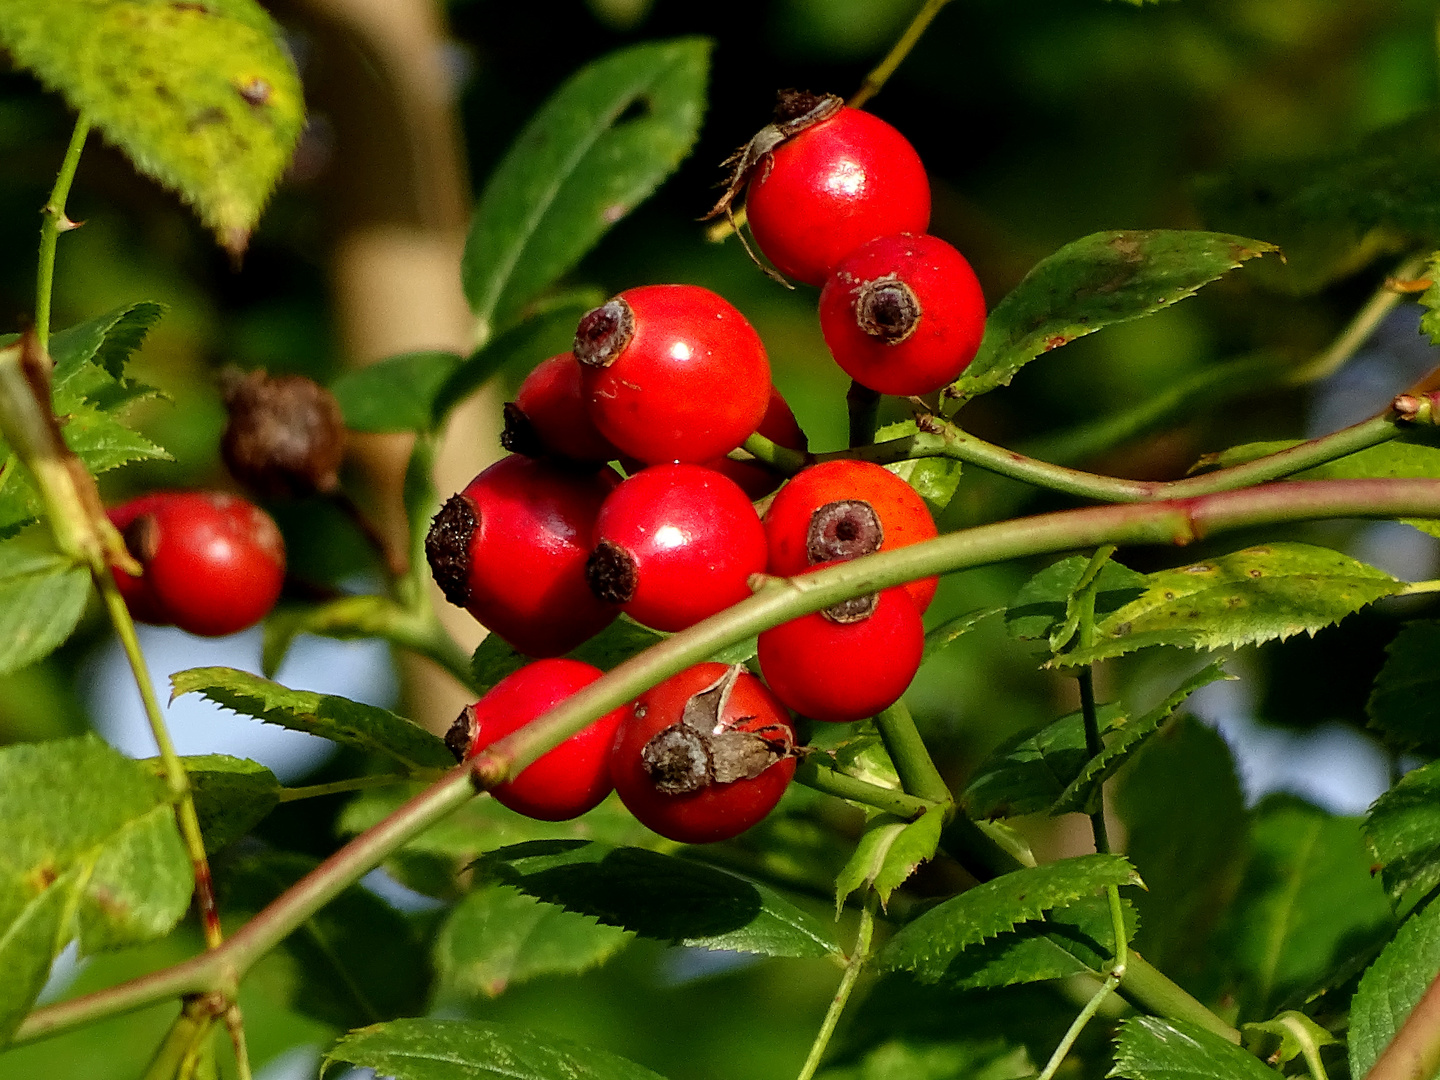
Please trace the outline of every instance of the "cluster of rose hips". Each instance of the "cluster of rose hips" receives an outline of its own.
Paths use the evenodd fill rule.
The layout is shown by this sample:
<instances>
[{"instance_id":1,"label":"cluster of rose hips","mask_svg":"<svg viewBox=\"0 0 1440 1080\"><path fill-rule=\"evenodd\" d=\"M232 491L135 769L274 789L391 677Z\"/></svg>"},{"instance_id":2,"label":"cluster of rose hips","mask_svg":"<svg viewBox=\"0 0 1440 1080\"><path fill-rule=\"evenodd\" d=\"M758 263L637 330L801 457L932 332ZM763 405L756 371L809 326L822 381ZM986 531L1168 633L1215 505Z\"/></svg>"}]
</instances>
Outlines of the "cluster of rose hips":
<instances>
[{"instance_id":1,"label":"cluster of rose hips","mask_svg":"<svg viewBox=\"0 0 1440 1080\"><path fill-rule=\"evenodd\" d=\"M761 517L752 502L773 492L779 481L761 465L728 458L755 431L790 449L806 450L805 436L772 383L764 344L739 311L709 290L689 285L650 285L623 292L581 318L572 351L540 363L505 409L507 458L487 469L441 508L426 542L427 557L442 592L522 653L540 659L506 678L458 719L447 740L458 757L470 756L529 722L601 675L596 668L560 657L623 614L658 631L680 631L746 598L755 574L791 576L937 534L925 504L909 485L881 466L845 459L810 465L783 486ZM796 737L790 710L817 721L848 722L870 717L897 702L917 670L923 653L922 613L936 591L933 577L862 597L769 629L758 638L759 679L739 666L704 663L674 676L547 753L494 793L501 802L533 817L560 820L589 810L613 788L639 820L661 834L690 843L730 838L762 819L777 802L795 769ZM773 123L740 152L720 213L748 183L747 210L755 242L780 271L821 289L821 328L836 360L857 382L880 394L922 395L951 382L975 354L984 328L984 300L970 265L951 246L929 235L929 184L914 149L890 126L831 97L786 93Z\"/></svg>"}]
</instances>

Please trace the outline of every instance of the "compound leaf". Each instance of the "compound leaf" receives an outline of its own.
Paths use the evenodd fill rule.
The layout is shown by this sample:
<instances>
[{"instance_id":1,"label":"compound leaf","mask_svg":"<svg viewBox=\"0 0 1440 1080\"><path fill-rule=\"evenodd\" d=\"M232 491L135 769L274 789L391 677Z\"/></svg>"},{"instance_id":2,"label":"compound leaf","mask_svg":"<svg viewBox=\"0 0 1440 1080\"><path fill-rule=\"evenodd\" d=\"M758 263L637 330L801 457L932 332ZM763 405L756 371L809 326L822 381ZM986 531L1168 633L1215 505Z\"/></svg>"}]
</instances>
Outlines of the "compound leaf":
<instances>
[{"instance_id":1,"label":"compound leaf","mask_svg":"<svg viewBox=\"0 0 1440 1080\"><path fill-rule=\"evenodd\" d=\"M580 841L538 841L520 844L484 855L477 864L481 873L545 901L648 937L683 945L791 957L817 957L840 953L830 928L768 887L717 868L643 849Z\"/></svg>"},{"instance_id":2,"label":"compound leaf","mask_svg":"<svg viewBox=\"0 0 1440 1080\"><path fill-rule=\"evenodd\" d=\"M1074 241L1039 263L991 312L977 356L946 393L965 400L1008 384L1020 368L1037 356L1104 327L1148 315L1189 296L1247 260L1277 249L1270 243L1226 234L1179 230L1099 232Z\"/></svg>"},{"instance_id":3,"label":"compound leaf","mask_svg":"<svg viewBox=\"0 0 1440 1080\"><path fill-rule=\"evenodd\" d=\"M910 971L925 982L943 980L951 963L963 951L1027 921L1040 919L1047 911L1090 895L1106 886L1140 884L1140 879L1126 859L1119 855L1097 854L1065 859L1045 865L1017 870L982 884L925 912L898 932L880 953L876 962L882 969Z\"/></svg>"},{"instance_id":4,"label":"compound leaf","mask_svg":"<svg viewBox=\"0 0 1440 1080\"><path fill-rule=\"evenodd\" d=\"M1362 977L1351 1003L1348 1044L1352 1077L1365 1077L1383 1050L1392 1040L1416 1004L1440 971L1440 905L1431 904L1405 922Z\"/></svg>"},{"instance_id":5,"label":"compound leaf","mask_svg":"<svg viewBox=\"0 0 1440 1080\"><path fill-rule=\"evenodd\" d=\"M1089 664L1151 646L1162 645L1211 650L1286 638L1301 632L1314 633L1378 599L1401 591L1405 585L1382 571L1337 552L1300 543L1283 542L1247 549L1199 563L1149 574L1143 595L1096 621L1097 643L1089 649L1076 649L1056 657L1051 664L1069 667Z\"/></svg>"},{"instance_id":6,"label":"compound leaf","mask_svg":"<svg viewBox=\"0 0 1440 1080\"><path fill-rule=\"evenodd\" d=\"M0 41L15 60L86 116L145 173L182 195L227 249L239 254L290 158L305 121L300 80L275 23L255 0L206 0L202 3L173 3L168 0L86 0L79 4L56 5L48 0L11 0L0 12Z\"/></svg>"},{"instance_id":7,"label":"compound leaf","mask_svg":"<svg viewBox=\"0 0 1440 1080\"><path fill-rule=\"evenodd\" d=\"M650 1070L604 1050L580 1045L549 1033L475 1021L415 1018L398 1020L350 1032L326 1052L322 1064L322 1077L337 1063L372 1069L379 1075L400 1080L665 1080Z\"/></svg>"},{"instance_id":8,"label":"compound leaf","mask_svg":"<svg viewBox=\"0 0 1440 1080\"><path fill-rule=\"evenodd\" d=\"M173 697L194 692L230 710L293 730L303 731L364 750L383 753L410 767L453 767L454 758L441 739L393 712L340 697L292 689L250 673L227 667L189 668L171 676Z\"/></svg>"},{"instance_id":9,"label":"compound leaf","mask_svg":"<svg viewBox=\"0 0 1440 1080\"><path fill-rule=\"evenodd\" d=\"M649 195L689 152L697 136L705 100L711 42L699 37L634 45L598 59L569 78L536 113L493 174L475 211L462 260L462 280L471 306L484 327L502 327L512 322L526 303L576 265L605 232Z\"/></svg>"}]
</instances>

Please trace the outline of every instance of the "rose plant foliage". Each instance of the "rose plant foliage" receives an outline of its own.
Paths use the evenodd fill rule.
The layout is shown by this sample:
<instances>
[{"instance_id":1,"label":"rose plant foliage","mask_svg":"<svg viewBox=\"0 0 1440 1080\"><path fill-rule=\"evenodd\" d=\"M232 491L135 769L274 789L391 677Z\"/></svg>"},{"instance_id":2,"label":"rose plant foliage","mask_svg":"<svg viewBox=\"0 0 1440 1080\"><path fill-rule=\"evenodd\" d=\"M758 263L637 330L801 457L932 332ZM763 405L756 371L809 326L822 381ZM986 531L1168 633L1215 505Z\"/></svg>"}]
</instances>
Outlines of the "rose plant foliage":
<instances>
[{"instance_id":1,"label":"rose plant foliage","mask_svg":"<svg viewBox=\"0 0 1440 1080\"><path fill-rule=\"evenodd\" d=\"M667 274L596 287L608 233L683 167L706 118L714 43L691 35L619 45L560 78L482 181L459 274L477 326L472 353L412 352L315 382L229 372L224 449L226 494L167 494L170 459L141 403L188 389L137 359L165 307L136 300L51 330L51 293L77 161L98 136L180 197L234 258L244 252L305 126L302 82L279 26L254 0L97 0L78 6L17 1L0 9L0 46L78 118L44 214L35 302L0 348L0 680L75 665L75 641L113 630L132 662L158 755L135 761L94 736L13 739L0 749L0 1075L62 1075L62 1048L136 1024L146 1080L242 1076L294 1046L316 1046L323 1076L358 1067L403 1080L796 1076L851 1080L1049 1077L1430 1077L1440 1071L1440 635L1428 580L1405 580L1359 556L1355 520L1440 536L1440 378L1370 393L1358 420L1299 440L1273 408L1252 415L1275 425L1136 480L1078 467L1187 430L1196 417L1271 400L1348 362L1384 315L1412 293L1432 334L1437 322L1434 123L1423 115L1373 133L1351 153L1208 180L1196 192L1212 229L1117 228L1071 238L1004 288L973 270L909 135L865 110L895 66L883 64L852 99L791 91L734 158L712 231L749 236L739 295ZM1366 677L1364 717L1396 776L1361 819L1282 795L1246 805L1232 749L1190 710L1191 697L1306 639L1384 618L1394 630ZM1037 375L1098 355L1076 339L1159 324L1216 293L1244 320L1334 282L1360 280L1343 298L1356 319L1315 362L1256 356L1214 364L1068 430L1038 424L1021 449L980 438L1043 397ZM476 702L456 718L410 715L273 679L300 634L374 639L442 666ZM165 691L333 741L342 750L321 783L289 787L257 761L175 754L158 704ZM413 435L402 508L409 551L396 553L345 492L341 422L351 432ZM263 672L197 666L154 688L141 660L136 620L221 635L263 620ZM506 391L504 457L461 490L437 490L431 465L454 412L482 388ZM318 506L372 545L366 587L317 588L285 561ZM813 394L755 310L790 303L843 369L839 393ZM991 665L987 701L1022 700L975 735L943 693L970 649ZM439 593L492 631L468 657L439 623ZM629 995L655 1004L641 1032L573 1005ZM1304 694L1305 666L1270 666L1268 696ZM360 883L378 866L410 891L404 911ZM247 522L175 548L201 511ZM1380 251L1404 258L1398 278L1364 295ZM86 967L68 991L45 990L70 949ZM133 503L107 496L122 465L145 478ZM944 0L927 4L893 56L902 60Z\"/></svg>"}]
</instances>

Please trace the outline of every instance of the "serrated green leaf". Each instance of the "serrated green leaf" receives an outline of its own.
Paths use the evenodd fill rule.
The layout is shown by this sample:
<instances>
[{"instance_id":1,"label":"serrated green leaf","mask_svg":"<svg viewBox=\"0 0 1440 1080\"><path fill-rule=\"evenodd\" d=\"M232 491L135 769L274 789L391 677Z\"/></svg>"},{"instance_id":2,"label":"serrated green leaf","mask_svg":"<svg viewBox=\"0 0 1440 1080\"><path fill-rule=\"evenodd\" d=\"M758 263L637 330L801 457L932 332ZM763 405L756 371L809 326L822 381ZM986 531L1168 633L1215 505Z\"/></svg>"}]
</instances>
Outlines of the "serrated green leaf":
<instances>
[{"instance_id":1,"label":"serrated green leaf","mask_svg":"<svg viewBox=\"0 0 1440 1080\"><path fill-rule=\"evenodd\" d=\"M347 428L353 431L371 433L426 432L432 429L434 404L437 393L463 362L459 354L443 351L424 351L402 354L344 372L329 388L340 404Z\"/></svg>"},{"instance_id":2,"label":"serrated green leaf","mask_svg":"<svg viewBox=\"0 0 1440 1080\"><path fill-rule=\"evenodd\" d=\"M578 322L588 311L604 302L607 297L598 290L575 290L555 300L487 343L462 362L435 393L432 405L432 427L438 429L456 406L489 380L502 372L527 372L547 358L571 351Z\"/></svg>"},{"instance_id":3,"label":"serrated green leaf","mask_svg":"<svg viewBox=\"0 0 1440 1080\"><path fill-rule=\"evenodd\" d=\"M149 439L131 429L109 414L87 404L75 407L59 417L62 436L67 446L77 454L92 474L100 474L124 465L143 460L173 460L172 455Z\"/></svg>"},{"instance_id":4,"label":"serrated green leaf","mask_svg":"<svg viewBox=\"0 0 1440 1080\"><path fill-rule=\"evenodd\" d=\"M1008 384L1021 367L1038 356L1103 327L1145 316L1188 297L1247 260L1276 249L1272 244L1239 236L1183 230L1097 232L1069 244L1039 263L990 313L982 342L974 360L946 393L966 400Z\"/></svg>"},{"instance_id":5,"label":"serrated green leaf","mask_svg":"<svg viewBox=\"0 0 1440 1080\"><path fill-rule=\"evenodd\" d=\"M96 318L55 332L50 339L49 350L53 362L52 387L58 392L66 389L82 377L88 366L93 365L115 380L122 379L129 359L142 345L150 330L165 313L165 305L149 301L141 301L120 306Z\"/></svg>"},{"instance_id":6,"label":"serrated green leaf","mask_svg":"<svg viewBox=\"0 0 1440 1080\"><path fill-rule=\"evenodd\" d=\"M1388 441L1325 464L1297 475L1303 479L1421 478L1426 479L1440 478L1440 447L1402 438ZM1440 519L1401 519L1406 523L1433 536L1440 536Z\"/></svg>"},{"instance_id":7,"label":"serrated green leaf","mask_svg":"<svg viewBox=\"0 0 1440 1080\"><path fill-rule=\"evenodd\" d=\"M373 893L357 885L349 887L300 925L281 945L293 963L292 977L286 984L289 1007L322 1022L346 1029L424 1010L430 977L425 947L406 918ZM217 888L225 912L255 913L263 909L318 865L318 860L289 852L269 851L226 861L217 871Z\"/></svg>"},{"instance_id":8,"label":"serrated green leaf","mask_svg":"<svg viewBox=\"0 0 1440 1080\"><path fill-rule=\"evenodd\" d=\"M0 1044L6 1042L42 987L54 957L76 936L83 954L151 940L168 932L187 909L193 885L190 864L179 836L166 786L93 736L0 748L0 950L7 976L0 980Z\"/></svg>"},{"instance_id":9,"label":"serrated green leaf","mask_svg":"<svg viewBox=\"0 0 1440 1080\"><path fill-rule=\"evenodd\" d=\"M1387 648L1385 661L1372 688L1366 709L1370 725L1396 746L1423 750L1428 753L1440 752L1440 669L1436 663L1440 641L1440 620L1417 620L1406 624Z\"/></svg>"},{"instance_id":10,"label":"serrated green leaf","mask_svg":"<svg viewBox=\"0 0 1440 1080\"><path fill-rule=\"evenodd\" d=\"M658 1074L609 1052L571 1042L547 1032L531 1032L515 1027L465 1020L403 1019L350 1032L324 1054L321 1076L328 1075L331 1065L342 1064L374 1069L377 1074L397 1080L665 1080Z\"/></svg>"},{"instance_id":11,"label":"serrated green leaf","mask_svg":"<svg viewBox=\"0 0 1440 1080\"><path fill-rule=\"evenodd\" d=\"M1215 952L1210 943L1217 924L1238 887L1247 856L1248 815L1233 758L1227 745L1214 729L1189 717L1182 717L1148 742L1119 779L1112 805L1127 827L1127 855L1150 887L1132 898L1142 921L1136 947L1156 965L1188 987L1190 975L1214 972Z\"/></svg>"},{"instance_id":12,"label":"serrated green leaf","mask_svg":"<svg viewBox=\"0 0 1440 1080\"><path fill-rule=\"evenodd\" d=\"M1382 885L1372 878L1357 819L1332 817L1298 800L1277 797L1262 803L1253 816L1250 838L1252 855L1224 932L1225 948L1240 979L1236 993L1242 1018L1268 1017L1281 1002L1322 982L1335 966L1387 936L1394 924Z\"/></svg>"},{"instance_id":13,"label":"serrated green leaf","mask_svg":"<svg viewBox=\"0 0 1440 1080\"><path fill-rule=\"evenodd\" d=\"M1057 799L1050 813L1082 812L1091 813L1096 808L1101 785L1118 771L1125 763L1196 690L1213 682L1235 678L1226 674L1220 664L1211 664L1185 681L1179 688L1152 709L1135 719L1124 718L1112 725L1109 738L1104 740L1101 752L1090 759Z\"/></svg>"},{"instance_id":14,"label":"serrated green leaf","mask_svg":"<svg viewBox=\"0 0 1440 1080\"><path fill-rule=\"evenodd\" d=\"M1040 812L1050 809L1080 774L1089 760L1082 714L1077 710L1037 730L1020 734L1001 744L977 769L960 799L970 816L977 818L1007 817ZM1106 704L1096 710L1102 737L1110 733L1127 719L1120 705Z\"/></svg>"},{"instance_id":15,"label":"serrated green leaf","mask_svg":"<svg viewBox=\"0 0 1440 1080\"><path fill-rule=\"evenodd\" d=\"M489 852L476 863L480 875L512 885L539 899L658 940L705 948L757 953L770 956L817 957L841 952L829 927L766 886L713 867L648 850L579 841L537 841Z\"/></svg>"},{"instance_id":16,"label":"serrated green leaf","mask_svg":"<svg viewBox=\"0 0 1440 1080\"><path fill-rule=\"evenodd\" d=\"M968 947L977 945L1024 922L1041 918L1048 911L1092 894L1106 886L1140 884L1140 879L1126 859L1119 855L1097 854L1070 858L1041 866L1017 870L982 884L927 911L899 931L877 957L876 963L881 969L910 971L923 981L934 982L943 979L951 962Z\"/></svg>"},{"instance_id":17,"label":"serrated green leaf","mask_svg":"<svg viewBox=\"0 0 1440 1080\"><path fill-rule=\"evenodd\" d=\"M33 533L0 542L0 674L6 674L43 658L67 639L77 623L90 593L90 573L51 548L45 538Z\"/></svg>"},{"instance_id":18,"label":"serrated green leaf","mask_svg":"<svg viewBox=\"0 0 1440 1080\"><path fill-rule=\"evenodd\" d=\"M1348 1048L1352 1077L1365 1077L1440 971L1440 905L1432 904L1408 918L1362 977L1351 1003Z\"/></svg>"},{"instance_id":19,"label":"serrated green leaf","mask_svg":"<svg viewBox=\"0 0 1440 1080\"><path fill-rule=\"evenodd\" d=\"M1019 1080L1037 1075L1026 1048L1013 1046L1001 1039L975 1041L933 1042L893 1038L869 1049L853 1067L828 1068L819 1074L821 1080Z\"/></svg>"},{"instance_id":20,"label":"serrated green leaf","mask_svg":"<svg viewBox=\"0 0 1440 1080\"><path fill-rule=\"evenodd\" d=\"M933 515L938 516L948 506L958 487L963 464L955 458L932 457L911 459L886 465L886 469L908 483L924 500ZM914 419L883 426L876 432L874 441L878 442L914 436L920 431Z\"/></svg>"},{"instance_id":21,"label":"serrated green leaf","mask_svg":"<svg viewBox=\"0 0 1440 1080\"><path fill-rule=\"evenodd\" d=\"M1440 884L1440 762L1432 762L1408 773L1374 803L1361 828L1386 890L1398 909L1407 898L1417 900Z\"/></svg>"},{"instance_id":22,"label":"serrated green leaf","mask_svg":"<svg viewBox=\"0 0 1440 1080\"><path fill-rule=\"evenodd\" d=\"M453 767L454 758L441 739L396 713L333 695L294 690L252 674L228 667L191 668L172 675L172 697L195 692L227 709L293 730L303 731L368 751L383 753L410 767Z\"/></svg>"},{"instance_id":23,"label":"serrated green leaf","mask_svg":"<svg viewBox=\"0 0 1440 1080\"><path fill-rule=\"evenodd\" d=\"M1077 588L1090 560L1085 556L1072 556L1053 563L1033 576L1023 585L1006 613L1006 627L1011 636L1020 640L1045 640L1066 620L1068 603ZM1142 595L1147 581L1145 576L1111 559L1103 565L1097 577L1095 615L1102 618Z\"/></svg>"},{"instance_id":24,"label":"serrated green leaf","mask_svg":"<svg viewBox=\"0 0 1440 1080\"><path fill-rule=\"evenodd\" d=\"M1093 648L1076 649L1056 657L1051 664L1066 667L1086 665L1155 645L1211 650L1286 638L1301 632L1315 633L1378 599L1401 591L1405 585L1382 571L1337 552L1300 543L1282 542L1248 549L1179 568L1149 574L1143 595L1096 622L1097 639Z\"/></svg>"},{"instance_id":25,"label":"serrated green leaf","mask_svg":"<svg viewBox=\"0 0 1440 1080\"><path fill-rule=\"evenodd\" d=\"M1366 136L1353 147L1303 160L1287 160L1240 168L1200 184L1197 194L1207 222L1269 238L1285 250L1285 267L1271 266L1271 272L1293 290L1308 294L1371 263L1379 252L1411 250L1421 244L1440 245L1440 110L1430 108Z\"/></svg>"},{"instance_id":26,"label":"serrated green leaf","mask_svg":"<svg viewBox=\"0 0 1440 1080\"><path fill-rule=\"evenodd\" d=\"M1137 1080L1275 1080L1279 1075L1243 1049L1218 1035L1182 1021L1168 1021L1153 1017L1134 1017L1123 1021L1117 1042L1116 1063L1108 1076Z\"/></svg>"},{"instance_id":27,"label":"serrated green leaf","mask_svg":"<svg viewBox=\"0 0 1440 1080\"><path fill-rule=\"evenodd\" d=\"M502 327L511 323L524 304L571 269L606 231L652 192L691 150L704 110L710 42L700 37L638 44L604 56L571 76L533 117L492 175L475 211L462 260L462 280L471 306L484 327Z\"/></svg>"},{"instance_id":28,"label":"serrated green leaf","mask_svg":"<svg viewBox=\"0 0 1440 1080\"><path fill-rule=\"evenodd\" d=\"M868 822L854 853L836 879L836 901L837 917L851 893L865 886L874 888L882 905L887 905L891 894L910 877L921 864L933 858L938 848L944 822L942 812L925 812L911 822L889 815L879 815Z\"/></svg>"},{"instance_id":29,"label":"serrated green leaf","mask_svg":"<svg viewBox=\"0 0 1440 1080\"><path fill-rule=\"evenodd\" d=\"M273 773L258 762L226 755L213 754L180 757L189 778L192 795L207 853L214 854L247 833L278 805L282 787ZM153 776L164 779L165 774L164 762L158 757L139 761Z\"/></svg>"},{"instance_id":30,"label":"serrated green leaf","mask_svg":"<svg viewBox=\"0 0 1440 1080\"><path fill-rule=\"evenodd\" d=\"M507 886L491 885L473 890L453 909L439 933L433 950L441 994L495 997L510 986L547 974L575 974L600 965L628 944L634 936L627 931L535 899Z\"/></svg>"},{"instance_id":31,"label":"serrated green leaf","mask_svg":"<svg viewBox=\"0 0 1440 1080\"><path fill-rule=\"evenodd\" d=\"M11 0L0 15L0 40L18 63L36 73L47 87L62 94L74 109L84 112L109 141L123 149L139 169L180 194L229 251L242 251L263 207L287 165L304 124L304 106L299 78L275 23L254 0L207 0L202 4L178 4L157 0L87 0L81 5L56 5L46 0Z\"/></svg>"},{"instance_id":32,"label":"serrated green leaf","mask_svg":"<svg viewBox=\"0 0 1440 1080\"><path fill-rule=\"evenodd\" d=\"M1258 1037L1263 1044L1277 1047L1266 1055L1267 1060L1282 1065L1305 1053L1306 1049L1317 1050L1321 1046L1338 1044L1339 1040L1309 1017L1296 1010L1286 1010L1270 1021L1245 1024L1242 1030L1247 1042Z\"/></svg>"},{"instance_id":33,"label":"serrated green leaf","mask_svg":"<svg viewBox=\"0 0 1440 1080\"><path fill-rule=\"evenodd\" d=\"M984 608L958 615L926 631L922 663L943 650L984 621L994 616L1004 614L1007 609L1001 608Z\"/></svg>"}]
</instances>

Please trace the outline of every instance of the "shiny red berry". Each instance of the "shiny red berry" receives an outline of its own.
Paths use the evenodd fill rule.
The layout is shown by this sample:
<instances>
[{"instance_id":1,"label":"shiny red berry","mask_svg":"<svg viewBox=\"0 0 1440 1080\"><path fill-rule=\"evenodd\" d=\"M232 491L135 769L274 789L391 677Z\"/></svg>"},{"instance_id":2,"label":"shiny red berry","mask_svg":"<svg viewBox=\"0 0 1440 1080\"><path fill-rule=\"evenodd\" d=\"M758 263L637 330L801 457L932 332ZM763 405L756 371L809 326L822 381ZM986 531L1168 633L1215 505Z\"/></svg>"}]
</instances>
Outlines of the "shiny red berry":
<instances>
[{"instance_id":1,"label":"shiny red berry","mask_svg":"<svg viewBox=\"0 0 1440 1080\"><path fill-rule=\"evenodd\" d=\"M620 479L612 470L572 467L513 454L481 472L464 490L447 501L435 518L426 540L426 555L436 581L449 602L467 609L475 618L525 655L546 657L564 653L606 627L619 610L594 598L586 582L583 570L600 505Z\"/></svg>"},{"instance_id":2,"label":"shiny red berry","mask_svg":"<svg viewBox=\"0 0 1440 1080\"><path fill-rule=\"evenodd\" d=\"M547 359L536 366L519 387L515 401L504 406L505 429L500 440L506 449L533 457L552 455L580 462L603 463L618 458L618 451L595 427L590 418L582 393L582 368L572 353L568 352Z\"/></svg>"},{"instance_id":3,"label":"shiny red berry","mask_svg":"<svg viewBox=\"0 0 1440 1080\"><path fill-rule=\"evenodd\" d=\"M144 569L139 580L117 569L114 574L134 618L160 624L172 624L199 636L223 636L248 628L267 616L280 595L285 573L285 549L279 529L267 513L236 495L210 492L165 492L145 496L109 511L110 518L122 532L127 548Z\"/></svg>"},{"instance_id":4,"label":"shiny red berry","mask_svg":"<svg viewBox=\"0 0 1440 1080\"><path fill-rule=\"evenodd\" d=\"M574 354L584 367L583 382L589 414L597 429L623 453L651 465L673 461L700 462L727 454L754 432L767 410L771 389L769 362L758 334L738 310L711 291L692 285L651 285L628 290L585 315L577 329Z\"/></svg>"},{"instance_id":5,"label":"shiny red berry","mask_svg":"<svg viewBox=\"0 0 1440 1080\"><path fill-rule=\"evenodd\" d=\"M954 380L972 360L983 336L986 312L983 293L974 272L961 254L948 243L928 235L898 234L876 238L853 251L841 261L823 287L819 304L820 325L827 345L839 366L859 384L881 393L905 396L929 394Z\"/></svg>"},{"instance_id":6,"label":"shiny red berry","mask_svg":"<svg viewBox=\"0 0 1440 1080\"><path fill-rule=\"evenodd\" d=\"M751 500L761 499L775 491L783 481L783 477L772 469L752 460L735 460L729 457L720 457L704 463L706 467L721 473L738 484ZM778 390L772 387L770 401L765 414L757 428L757 433L782 447L803 452L808 450L808 439L796 420L792 410Z\"/></svg>"},{"instance_id":7,"label":"shiny red berry","mask_svg":"<svg viewBox=\"0 0 1440 1080\"><path fill-rule=\"evenodd\" d=\"M816 720L835 722L857 721L874 715L898 701L919 669L923 653L924 631L919 612L904 587L893 587L785 623L759 634L757 654L762 674L776 696L794 711Z\"/></svg>"},{"instance_id":8,"label":"shiny red berry","mask_svg":"<svg viewBox=\"0 0 1440 1080\"><path fill-rule=\"evenodd\" d=\"M686 844L727 840L758 823L776 806L794 773L794 724L785 708L760 681L741 667L710 662L691 667L644 693L631 704L616 740L611 759L612 778L621 800L642 824L662 835Z\"/></svg>"},{"instance_id":9,"label":"shiny red berry","mask_svg":"<svg viewBox=\"0 0 1440 1080\"><path fill-rule=\"evenodd\" d=\"M637 621L663 631L680 631L750 596L747 579L765 568L767 557L766 533L748 497L732 480L703 466L680 463L648 467L621 483L603 502L596 525L594 546L585 569L592 592L603 601L621 605L625 613Z\"/></svg>"},{"instance_id":10,"label":"shiny red berry","mask_svg":"<svg viewBox=\"0 0 1440 1080\"><path fill-rule=\"evenodd\" d=\"M783 275L809 284L821 286L837 264L854 249L877 237L900 232L924 233L929 225L931 201L928 177L915 149L894 127L869 113L844 106L785 139L752 167L745 199L749 226L757 245Z\"/></svg>"},{"instance_id":11,"label":"shiny red berry","mask_svg":"<svg viewBox=\"0 0 1440 1080\"><path fill-rule=\"evenodd\" d=\"M794 476L774 498L764 518L769 547L769 573L779 576L792 576L822 562L854 558L878 550L891 550L935 537L938 531L924 501L907 483L883 467L867 462L840 460L812 465ZM939 579L931 577L908 583L905 587L922 613L933 599Z\"/></svg>"},{"instance_id":12,"label":"shiny red berry","mask_svg":"<svg viewBox=\"0 0 1440 1080\"><path fill-rule=\"evenodd\" d=\"M514 777L490 792L503 805L526 816L540 820L559 821L577 817L599 804L613 788L610 776L610 753L617 731L628 710L623 707L610 712L535 760ZM446 743L461 761L470 757L528 724L601 676L601 670L583 662L564 658L539 659L504 678L476 703L464 709L447 734Z\"/></svg>"}]
</instances>

